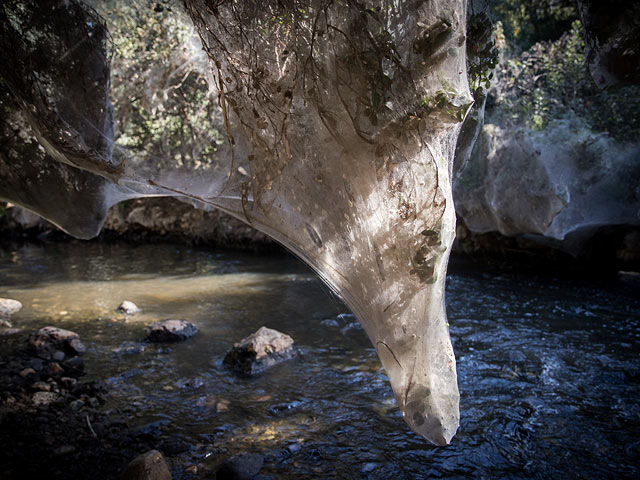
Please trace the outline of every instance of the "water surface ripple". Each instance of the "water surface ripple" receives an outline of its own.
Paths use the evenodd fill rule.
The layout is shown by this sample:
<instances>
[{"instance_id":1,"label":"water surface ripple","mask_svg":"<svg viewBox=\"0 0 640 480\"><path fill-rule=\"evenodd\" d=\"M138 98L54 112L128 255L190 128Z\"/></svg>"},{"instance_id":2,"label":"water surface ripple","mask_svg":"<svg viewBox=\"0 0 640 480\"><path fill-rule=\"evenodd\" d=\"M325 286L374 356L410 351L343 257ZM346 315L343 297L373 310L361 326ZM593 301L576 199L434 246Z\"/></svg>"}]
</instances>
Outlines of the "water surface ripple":
<instances>
[{"instance_id":1,"label":"water surface ripple","mask_svg":"<svg viewBox=\"0 0 640 480\"><path fill-rule=\"evenodd\" d=\"M307 268L287 256L255 256L162 245L124 246L77 243L0 249L0 296L16 298L25 305L14 321L26 333L4 338L0 346L5 352L23 343L28 332L50 323L77 331L88 346L87 369L93 378L108 379L114 394L106 408L119 409L132 425L176 436L192 445L191 456L211 468L224 458L241 451L258 451L267 456L262 478L360 478L383 479L460 478L640 478L640 434L640 280L626 275L601 283L455 268L449 274L447 289L449 322L458 364L462 417L460 430L448 448L431 447L409 431L395 405L390 387L372 346L347 310ZM253 379L236 378L223 368L221 359L234 342L265 324L294 336L303 354ZM141 342L147 322L165 318L184 318L200 326L200 334L179 345L149 345ZM112 311L124 298L135 302L143 312L126 320Z\"/></svg>"}]
</instances>

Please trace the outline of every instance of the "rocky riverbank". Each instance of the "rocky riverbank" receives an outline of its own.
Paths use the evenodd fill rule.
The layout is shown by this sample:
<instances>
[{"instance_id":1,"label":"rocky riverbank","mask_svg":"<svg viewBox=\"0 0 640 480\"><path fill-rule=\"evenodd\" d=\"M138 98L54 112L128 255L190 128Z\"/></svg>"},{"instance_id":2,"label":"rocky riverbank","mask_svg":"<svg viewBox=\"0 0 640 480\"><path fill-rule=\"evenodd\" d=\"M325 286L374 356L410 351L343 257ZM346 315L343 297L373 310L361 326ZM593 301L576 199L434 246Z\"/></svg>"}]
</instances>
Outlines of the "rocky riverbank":
<instances>
[{"instance_id":1,"label":"rocky riverbank","mask_svg":"<svg viewBox=\"0 0 640 480\"><path fill-rule=\"evenodd\" d=\"M85 370L84 354L89 350L76 332L53 326L45 326L32 333L16 328L0 327L0 335L14 346L0 354L0 476L3 480L34 479L59 480L89 478L131 480L158 480L212 478L237 480L255 478L265 462L265 456L255 452L245 452L231 456L224 455L225 448L213 449L221 461L203 466L202 460L213 455L211 446L194 445L177 436L165 433L162 422L151 422L143 426L131 427L129 423L137 417L129 404L122 408L122 388ZM250 337L241 341L228 356L250 340L255 340L258 351L243 352L246 365L256 363L252 371L261 371L272 365L292 357L293 340L285 334L263 327ZM147 336L134 343L137 348L117 351L118 355L131 355L141 352L147 344L170 344L187 340L198 332L198 327L182 319L151 322L145 330ZM131 302L125 301L116 310L123 318L108 320L112 322L125 322L141 310ZM6 310L19 302L9 299L1 299L0 306ZM220 412L229 409L229 401L218 401L215 406ZM82 381L87 374L92 380ZM145 402L137 398L133 403ZM120 403L113 401L120 396Z\"/></svg>"},{"instance_id":2,"label":"rocky riverbank","mask_svg":"<svg viewBox=\"0 0 640 480\"><path fill-rule=\"evenodd\" d=\"M277 247L270 238L242 222L216 209L204 210L171 197L140 199L122 202L111 208L98 240L105 241L162 242L176 242L238 249L259 250ZM26 209L16 206L9 206L0 211L0 230L5 238L19 239L24 238L59 239L67 236L54 225Z\"/></svg>"},{"instance_id":3,"label":"rocky riverbank","mask_svg":"<svg viewBox=\"0 0 640 480\"><path fill-rule=\"evenodd\" d=\"M137 454L162 445L162 440L143 431L135 431L129 428L126 417L114 410L109 410L109 387L102 381L83 381L84 370L76 366L63 365L51 358L47 358L31 348L13 350L0 358L0 477L7 480L16 479L73 479L90 478L117 479L124 468Z\"/></svg>"},{"instance_id":4,"label":"rocky riverbank","mask_svg":"<svg viewBox=\"0 0 640 480\"><path fill-rule=\"evenodd\" d=\"M175 199L167 197L138 199L114 206L110 211L102 232L96 240L102 242L167 243L199 245L217 248L228 248L257 251L280 250L280 246L268 237L242 222L217 210L206 211ZM498 232L477 233L468 228L463 219L459 218L456 239L453 249L453 259L478 263L520 266L583 269L589 270L630 271L640 271L640 230L629 227L615 227L605 228L594 234L590 232L590 238L586 242L581 238L580 252L575 256L567 252L560 243L552 240L542 243L539 235L535 238L525 235L506 236ZM64 241L72 239L54 225L25 209L18 207L5 208L0 220L0 231L5 240L20 240Z\"/></svg>"}]
</instances>

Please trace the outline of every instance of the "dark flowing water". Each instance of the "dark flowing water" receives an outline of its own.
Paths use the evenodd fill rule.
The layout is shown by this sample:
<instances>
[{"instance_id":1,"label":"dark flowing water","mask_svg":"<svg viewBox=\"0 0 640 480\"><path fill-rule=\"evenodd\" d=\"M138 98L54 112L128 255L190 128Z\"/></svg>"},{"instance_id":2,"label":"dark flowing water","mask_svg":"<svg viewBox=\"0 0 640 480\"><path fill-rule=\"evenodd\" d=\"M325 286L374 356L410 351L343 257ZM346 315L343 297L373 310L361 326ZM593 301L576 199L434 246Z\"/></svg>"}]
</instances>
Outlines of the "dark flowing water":
<instances>
[{"instance_id":1,"label":"dark flowing water","mask_svg":"<svg viewBox=\"0 0 640 480\"><path fill-rule=\"evenodd\" d=\"M237 452L256 451L266 455L263 478L360 478L383 479L456 478L640 478L640 278L624 275L599 283L453 268L448 279L448 312L458 365L462 421L451 447L431 447L409 431L395 405L392 392L372 346L347 310L304 265L286 256L249 256L236 253L215 253L172 246L112 246L92 244L59 244L0 250L0 296L19 299L25 306L13 319L26 332L2 339L0 349L8 350L24 342L27 333L48 323L77 331L88 347L87 369L91 378L108 379L114 394L105 408L121 410L133 426L159 429L192 445L189 455L206 468ZM256 379L238 379L222 368L221 359L234 342L265 324L294 336L303 353L298 359L277 366ZM183 344L158 346L141 343L147 322L166 318L184 318L200 326L200 334ZM123 299L134 301L143 312L125 321L113 311Z\"/></svg>"}]
</instances>

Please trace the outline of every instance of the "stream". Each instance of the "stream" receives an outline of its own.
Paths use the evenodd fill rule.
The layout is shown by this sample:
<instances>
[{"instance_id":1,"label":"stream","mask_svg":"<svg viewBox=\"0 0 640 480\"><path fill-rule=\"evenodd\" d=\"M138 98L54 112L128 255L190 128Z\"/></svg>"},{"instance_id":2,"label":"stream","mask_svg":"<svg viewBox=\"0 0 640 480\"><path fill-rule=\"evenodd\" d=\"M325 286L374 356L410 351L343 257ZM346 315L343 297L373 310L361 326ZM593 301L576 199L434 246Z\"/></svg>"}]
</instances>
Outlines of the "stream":
<instances>
[{"instance_id":1,"label":"stream","mask_svg":"<svg viewBox=\"0 0 640 480\"><path fill-rule=\"evenodd\" d=\"M25 307L11 319L23 332L0 338L0 354L23 346L28 333L48 324L76 331L86 346L87 379L107 380L112 393L104 408L121 411L133 428L156 429L191 446L187 455L209 469L238 452L258 452L266 457L261 478L394 479L451 478L640 478L640 277L626 273L601 281L578 278L564 278L452 265L447 282L447 309L459 373L461 426L450 447L433 447L412 433L404 423L373 347L350 312L304 264L285 254L258 255L166 245L127 245L73 242L42 245L32 243L0 250L0 296L20 300ZM257 378L238 378L225 369L221 362L231 345L264 325L292 335L301 351L299 358L277 365ZM167 318L181 318L198 325L200 333L180 344L148 344L143 341L145 324ZM123 299L133 301L142 312L126 319L114 310Z\"/></svg>"}]
</instances>

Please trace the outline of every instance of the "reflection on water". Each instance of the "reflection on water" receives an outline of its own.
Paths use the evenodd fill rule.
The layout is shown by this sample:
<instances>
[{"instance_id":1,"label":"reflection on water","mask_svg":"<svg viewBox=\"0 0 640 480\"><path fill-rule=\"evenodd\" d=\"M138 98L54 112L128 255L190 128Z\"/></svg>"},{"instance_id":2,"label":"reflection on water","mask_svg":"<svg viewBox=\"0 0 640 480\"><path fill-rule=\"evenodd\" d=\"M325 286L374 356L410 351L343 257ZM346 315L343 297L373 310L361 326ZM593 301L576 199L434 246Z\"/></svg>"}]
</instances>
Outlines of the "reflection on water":
<instances>
[{"instance_id":1,"label":"reflection on water","mask_svg":"<svg viewBox=\"0 0 640 480\"><path fill-rule=\"evenodd\" d=\"M108 378L115 394L108 408L119 408L140 428L158 428L188 442L202 465L212 466L235 452L251 450L266 454L265 478L370 478L374 479L455 478L638 478L640 451L640 298L637 279L625 277L611 282L608 286L467 270L451 273L448 282L448 310L458 365L461 396L462 426L450 447L430 447L409 431L396 408L391 389L371 345L346 310L308 269L286 256L266 257L202 251L173 246L112 246L89 244L60 244L0 251L0 296L16 298L25 305L13 322L26 333L3 339L0 348L8 349L23 342L28 332L50 323L77 331L88 346L87 369L94 378ZM263 325L291 333L303 351L301 358L279 365L256 379L237 379L222 368L221 360L232 343ZM167 346L147 345L140 342L148 322L169 317L188 319L199 326L200 334L185 343ZM142 313L125 320L113 310L125 298L140 306Z\"/></svg>"}]
</instances>

